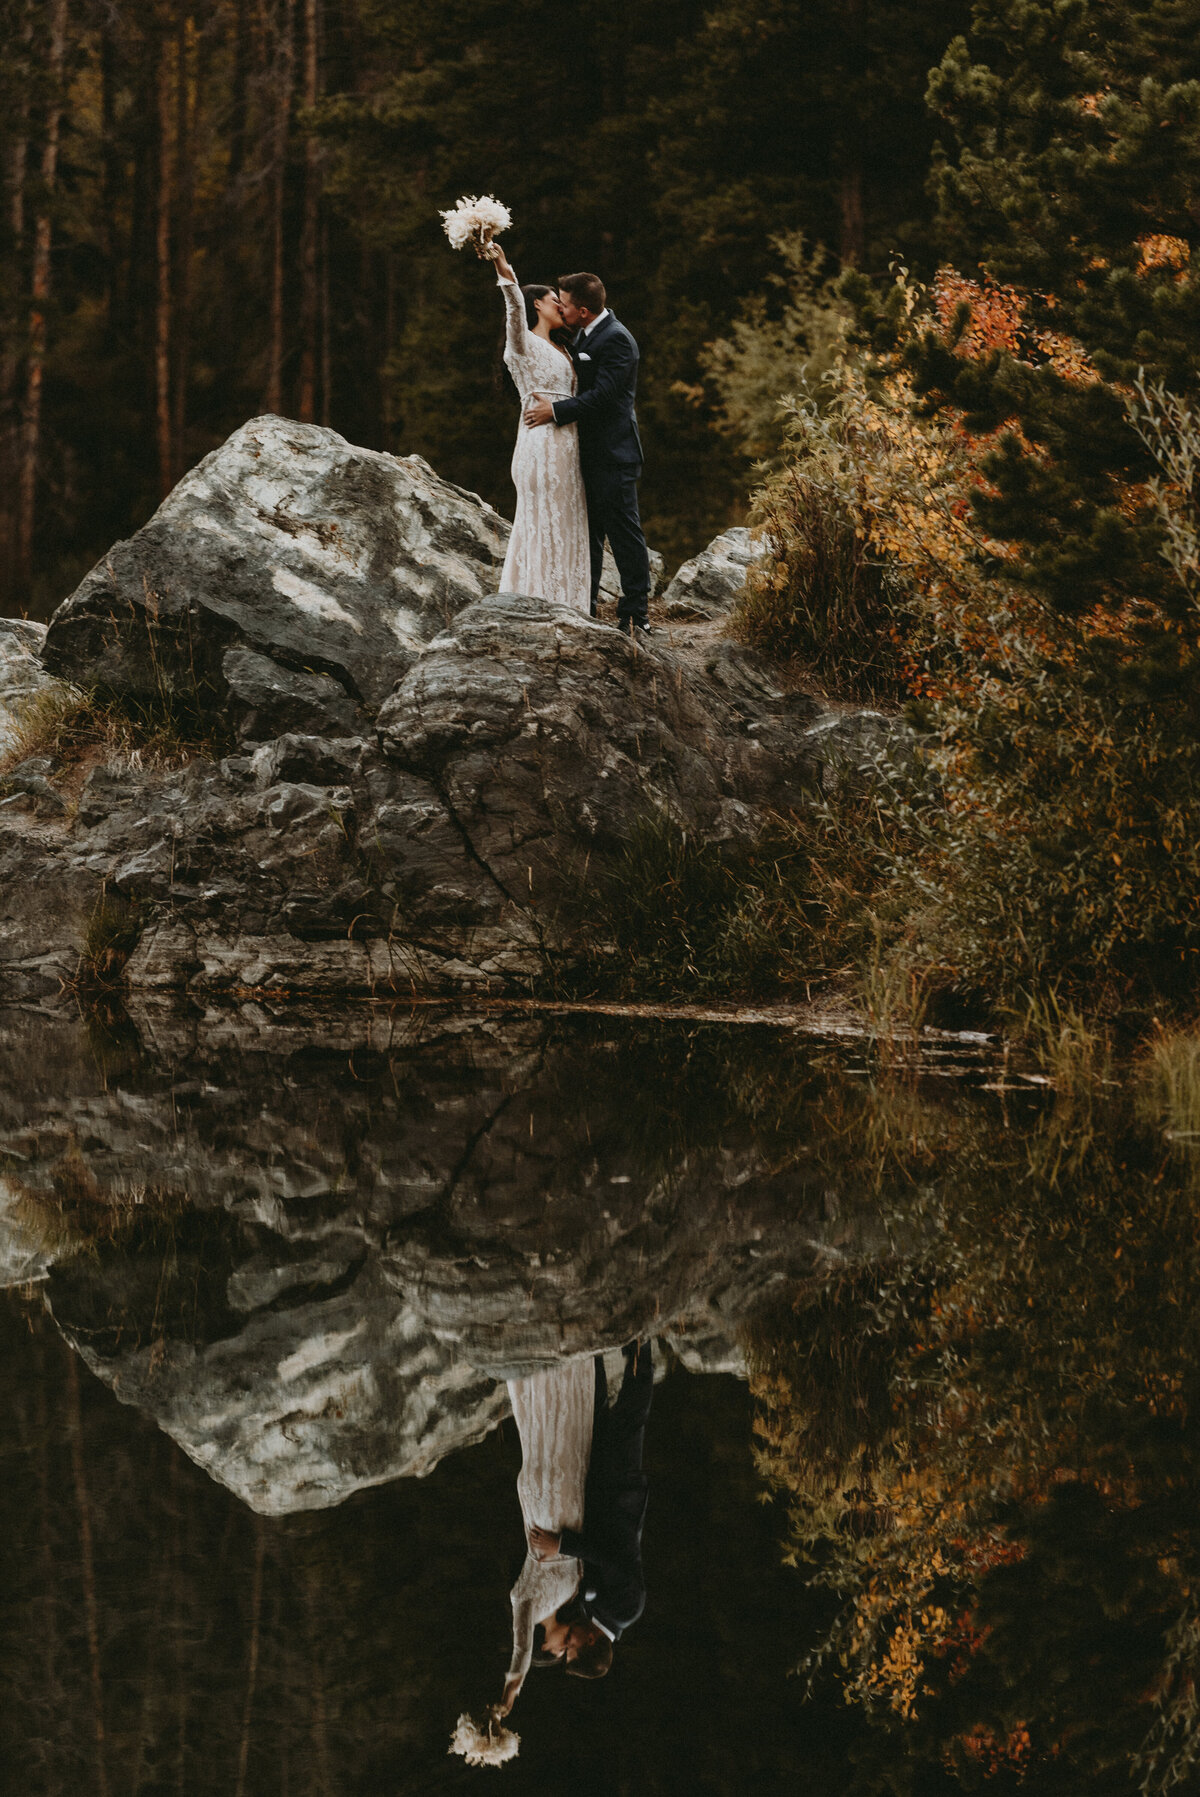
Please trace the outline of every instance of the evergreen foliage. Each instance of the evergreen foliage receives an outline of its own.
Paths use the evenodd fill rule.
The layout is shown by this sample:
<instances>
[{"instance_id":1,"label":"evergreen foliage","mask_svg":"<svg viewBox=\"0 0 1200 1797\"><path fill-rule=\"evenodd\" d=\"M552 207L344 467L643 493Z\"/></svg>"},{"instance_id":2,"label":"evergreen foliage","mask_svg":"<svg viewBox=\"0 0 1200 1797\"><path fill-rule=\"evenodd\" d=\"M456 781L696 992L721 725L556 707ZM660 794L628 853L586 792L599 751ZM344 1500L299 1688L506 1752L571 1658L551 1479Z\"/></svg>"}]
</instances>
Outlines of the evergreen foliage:
<instances>
[{"instance_id":1,"label":"evergreen foliage","mask_svg":"<svg viewBox=\"0 0 1200 1797\"><path fill-rule=\"evenodd\" d=\"M969 38L957 38L930 79L930 104L953 136L933 168L943 242L953 261L1020 290L1026 315L1018 342L967 363L928 335L908 355L930 402L960 406L969 430L1019 423L1025 442L1006 434L983 469L996 489L978 500L980 514L994 536L1022 545L1023 576L1058 609L1073 613L1151 601L1166 607L1171 624L1185 609L1156 565L1153 522L1124 498L1149 472L1143 446L1130 426L1124 392L1139 372L1190 399L1200 386L1200 287L1193 264L1200 190L1200 12L1189 0L1118 7L1079 1L1009 6L978 0ZM1100 379L1066 380L1040 341L1047 335L1079 343Z\"/></svg>"}]
</instances>

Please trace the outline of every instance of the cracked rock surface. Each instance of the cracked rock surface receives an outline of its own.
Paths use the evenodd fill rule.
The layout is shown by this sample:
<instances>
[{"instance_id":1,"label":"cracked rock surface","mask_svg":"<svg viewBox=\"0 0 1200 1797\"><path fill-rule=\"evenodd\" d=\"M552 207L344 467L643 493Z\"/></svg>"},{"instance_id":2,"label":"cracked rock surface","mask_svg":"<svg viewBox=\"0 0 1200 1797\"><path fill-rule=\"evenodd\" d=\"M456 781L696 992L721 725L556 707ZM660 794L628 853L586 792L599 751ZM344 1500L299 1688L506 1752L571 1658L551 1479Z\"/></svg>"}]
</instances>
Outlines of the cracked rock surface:
<instances>
[{"instance_id":1,"label":"cracked rock surface","mask_svg":"<svg viewBox=\"0 0 1200 1797\"><path fill-rule=\"evenodd\" d=\"M796 1080L820 1082L813 1051L771 1031L442 1010L209 1008L145 999L130 1019L100 1035L67 1010L0 1009L0 1273L13 1285L40 1276L45 1300L67 1339L120 1399L149 1412L192 1458L264 1514L328 1506L373 1483L428 1472L444 1455L479 1439L507 1413L504 1376L650 1334L694 1372L739 1370L738 1325L784 1281L889 1250L874 1196L839 1179L836 1139L774 1137L755 1103L744 1109L733 1088L758 1091L789 1055Z\"/></svg>"}]
</instances>

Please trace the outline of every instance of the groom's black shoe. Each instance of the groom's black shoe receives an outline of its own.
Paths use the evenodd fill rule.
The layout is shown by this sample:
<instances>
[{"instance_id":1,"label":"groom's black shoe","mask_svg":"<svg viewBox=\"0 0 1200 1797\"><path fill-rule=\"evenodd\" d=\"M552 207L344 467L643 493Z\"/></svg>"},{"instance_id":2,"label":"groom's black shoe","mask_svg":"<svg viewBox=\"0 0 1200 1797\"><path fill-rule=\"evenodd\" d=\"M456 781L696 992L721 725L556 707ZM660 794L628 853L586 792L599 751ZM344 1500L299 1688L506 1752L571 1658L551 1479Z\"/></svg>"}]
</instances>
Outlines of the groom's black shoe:
<instances>
[{"instance_id":1,"label":"groom's black shoe","mask_svg":"<svg viewBox=\"0 0 1200 1797\"><path fill-rule=\"evenodd\" d=\"M620 632L628 637L633 637L635 632L640 636L646 636L653 633L652 628L648 622L639 621L628 617L623 617L617 619L617 627Z\"/></svg>"}]
</instances>

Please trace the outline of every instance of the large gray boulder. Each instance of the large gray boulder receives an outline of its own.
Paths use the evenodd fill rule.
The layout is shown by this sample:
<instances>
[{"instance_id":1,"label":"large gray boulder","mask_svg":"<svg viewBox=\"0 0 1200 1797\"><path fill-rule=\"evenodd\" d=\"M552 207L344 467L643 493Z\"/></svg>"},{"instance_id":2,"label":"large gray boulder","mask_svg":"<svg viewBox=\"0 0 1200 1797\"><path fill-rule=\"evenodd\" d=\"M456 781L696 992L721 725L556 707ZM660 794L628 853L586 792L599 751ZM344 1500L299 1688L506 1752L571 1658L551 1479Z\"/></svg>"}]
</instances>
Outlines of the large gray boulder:
<instances>
[{"instance_id":1,"label":"large gray boulder","mask_svg":"<svg viewBox=\"0 0 1200 1797\"><path fill-rule=\"evenodd\" d=\"M264 415L241 428L181 481L142 530L112 548L56 612L43 648L45 668L77 685L144 701L167 697L223 712L250 740L264 740L282 730L342 733L365 724L413 656L466 605L496 591L511 525L477 496L439 478L419 456L399 457L358 448L327 428ZM610 551L605 553L601 607L615 607L620 585ZM44 629L27 625L31 669ZM0 731L3 726L5 644L0 640ZM662 584L662 557L651 552L653 589ZM13 664L17 685L26 672Z\"/></svg>"},{"instance_id":2,"label":"large gray boulder","mask_svg":"<svg viewBox=\"0 0 1200 1797\"><path fill-rule=\"evenodd\" d=\"M728 615L744 586L749 569L765 552L765 545L754 541L747 527L733 527L718 536L697 556L681 566L663 594L659 609L668 620L695 621L722 618Z\"/></svg>"},{"instance_id":3,"label":"large gray boulder","mask_svg":"<svg viewBox=\"0 0 1200 1797\"><path fill-rule=\"evenodd\" d=\"M262 684L268 672L237 658L226 667L227 651L254 651L296 674L329 678L348 699L373 709L388 692L400 667L465 604L494 590L510 530L505 520L477 497L440 479L419 456L399 458L355 447L329 429L267 415L247 423L183 479L142 529L110 550L54 615L43 650L47 669L73 682L150 700L167 690L190 700L263 710ZM294 715L277 727L295 727Z\"/></svg>"},{"instance_id":4,"label":"large gray boulder","mask_svg":"<svg viewBox=\"0 0 1200 1797\"><path fill-rule=\"evenodd\" d=\"M817 773L800 751L800 731L783 728L774 752L747 725L718 676L721 656L700 660L664 642L649 653L600 622L538 600L501 598L466 608L410 669L379 713L378 738L387 760L437 789L503 890L571 909L573 870L619 852L641 817L666 816L685 828L718 839L751 834L762 821L764 805L801 804ZM792 716L785 699L752 658L738 655L739 671L754 669L755 723Z\"/></svg>"}]
</instances>

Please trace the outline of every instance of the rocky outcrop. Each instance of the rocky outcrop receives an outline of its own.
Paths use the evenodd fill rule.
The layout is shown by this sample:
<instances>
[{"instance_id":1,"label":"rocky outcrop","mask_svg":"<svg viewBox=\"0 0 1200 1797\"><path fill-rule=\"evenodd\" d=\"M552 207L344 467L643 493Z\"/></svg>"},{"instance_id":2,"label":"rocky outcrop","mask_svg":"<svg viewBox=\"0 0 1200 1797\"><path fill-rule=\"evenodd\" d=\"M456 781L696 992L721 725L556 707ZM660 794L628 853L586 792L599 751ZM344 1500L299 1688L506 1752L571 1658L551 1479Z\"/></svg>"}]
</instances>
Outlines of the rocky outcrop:
<instances>
[{"instance_id":1,"label":"rocky outcrop","mask_svg":"<svg viewBox=\"0 0 1200 1797\"><path fill-rule=\"evenodd\" d=\"M20 707L49 683L41 661L41 652L46 632L45 626L25 619L0 618L0 758L11 749L14 739L14 729Z\"/></svg>"},{"instance_id":2,"label":"rocky outcrop","mask_svg":"<svg viewBox=\"0 0 1200 1797\"><path fill-rule=\"evenodd\" d=\"M494 593L509 526L483 502L437 478L422 461L358 450L324 428L267 418L248 424L183 480L142 532L112 550L51 619L42 653L49 673L200 722L207 739L229 724L231 754L164 768L133 758L95 766L54 817L54 762L21 770L0 809L0 994L28 997L75 976L86 938L103 952L106 921L118 913L127 987L208 993L249 989L372 993L520 988L606 946L596 927L594 893L642 818L667 818L694 838L753 838L771 813L807 804L851 755L852 723L823 733L824 707L785 689L757 653L685 623L632 643L603 621L532 598ZM733 531L677 576L671 590L716 608L754 553L745 532ZM31 678L24 638L7 652L13 681Z\"/></svg>"},{"instance_id":3,"label":"rocky outcrop","mask_svg":"<svg viewBox=\"0 0 1200 1797\"><path fill-rule=\"evenodd\" d=\"M14 1281L43 1275L46 1300L65 1335L121 1400L147 1410L196 1461L263 1513L325 1506L382 1479L425 1473L445 1454L481 1437L506 1411L504 1376L651 1333L694 1371L737 1369L739 1323L783 1280L889 1249L873 1195L846 1176L844 1144L814 1123L794 1156L787 1137L766 1142L756 1100L744 1110L736 1092L759 1094L791 1055L796 1079L815 1075L796 1039L720 1027L441 1011L269 1013L260 1004L206 1015L153 1002L137 1027L108 1037L101 1056L73 1013L0 1012L0 1161L9 1170L0 1200L0 1264Z\"/></svg>"},{"instance_id":4,"label":"rocky outcrop","mask_svg":"<svg viewBox=\"0 0 1200 1797\"><path fill-rule=\"evenodd\" d=\"M151 702L163 692L235 709L244 728L270 732L297 727L297 693L287 681L276 712L271 687L278 676L246 652L319 682L315 692L301 683L302 698L335 697L318 677L334 682L343 700L377 707L410 657L464 605L494 591L510 528L491 506L436 476L420 457L400 458L356 448L331 430L268 416L248 423L185 477L136 536L114 546L52 618L44 649L45 667L65 679Z\"/></svg>"},{"instance_id":5,"label":"rocky outcrop","mask_svg":"<svg viewBox=\"0 0 1200 1797\"><path fill-rule=\"evenodd\" d=\"M763 546L753 541L748 527L733 527L715 538L701 554L681 566L663 594L661 604L662 615L671 620L710 620L727 616L744 586L749 567L764 553Z\"/></svg>"}]
</instances>

